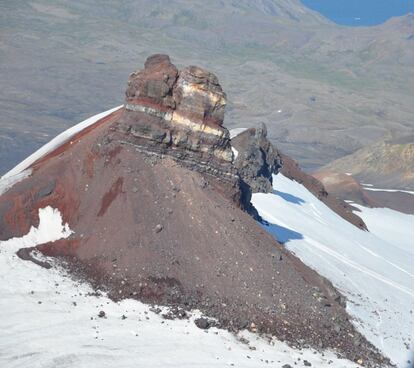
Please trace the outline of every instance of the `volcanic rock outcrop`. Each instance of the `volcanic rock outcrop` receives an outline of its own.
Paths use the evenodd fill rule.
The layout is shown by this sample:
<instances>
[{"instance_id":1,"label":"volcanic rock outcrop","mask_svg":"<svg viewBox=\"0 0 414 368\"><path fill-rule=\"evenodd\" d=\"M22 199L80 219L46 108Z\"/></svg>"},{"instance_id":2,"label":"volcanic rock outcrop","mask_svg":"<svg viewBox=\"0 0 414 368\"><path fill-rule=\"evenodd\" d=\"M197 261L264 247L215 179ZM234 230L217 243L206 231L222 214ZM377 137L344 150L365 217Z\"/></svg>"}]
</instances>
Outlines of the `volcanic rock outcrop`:
<instances>
[{"instance_id":1,"label":"volcanic rock outcrop","mask_svg":"<svg viewBox=\"0 0 414 368\"><path fill-rule=\"evenodd\" d=\"M234 163L238 173L243 181L248 184L253 192L262 192L267 193L272 192L272 174L277 174L282 166L282 163L280 155L267 138L267 130L265 125L261 124L259 128L250 128L233 138L231 143L238 153Z\"/></svg>"},{"instance_id":2,"label":"volcanic rock outcrop","mask_svg":"<svg viewBox=\"0 0 414 368\"><path fill-rule=\"evenodd\" d=\"M383 365L384 359L353 327L343 305L343 298L328 281L306 266L274 240L242 207L243 190L270 190L271 173L279 166L278 154L266 141L264 128L246 132L247 146L238 145L241 162L234 159L227 129L222 125L226 98L215 75L196 67L188 67L179 72L166 55L156 55L147 60L144 70L132 74L129 80L125 105L78 134L31 166L31 175L16 184L0 197L0 240L23 235L39 223L38 210L47 206L57 208L74 233L69 238L37 246L44 254L64 258L73 274L84 277L96 286L106 289L111 297L117 299L131 297L147 302L199 309L209 316L217 318L221 325L235 331L245 328L274 335L297 345L332 349L355 361L362 359L367 366ZM249 161L258 167L249 168Z\"/></svg>"},{"instance_id":3,"label":"volcanic rock outcrop","mask_svg":"<svg viewBox=\"0 0 414 368\"><path fill-rule=\"evenodd\" d=\"M168 56L164 55L154 55L146 61L144 70L131 74L126 95L125 111L121 120L123 127L130 131L133 137L153 140L158 146L177 148L184 148L201 155L204 160L219 160L225 162L231 162L233 156L229 142L229 132L223 126L226 97L215 75L195 66L191 66L179 71L172 65Z\"/></svg>"}]
</instances>

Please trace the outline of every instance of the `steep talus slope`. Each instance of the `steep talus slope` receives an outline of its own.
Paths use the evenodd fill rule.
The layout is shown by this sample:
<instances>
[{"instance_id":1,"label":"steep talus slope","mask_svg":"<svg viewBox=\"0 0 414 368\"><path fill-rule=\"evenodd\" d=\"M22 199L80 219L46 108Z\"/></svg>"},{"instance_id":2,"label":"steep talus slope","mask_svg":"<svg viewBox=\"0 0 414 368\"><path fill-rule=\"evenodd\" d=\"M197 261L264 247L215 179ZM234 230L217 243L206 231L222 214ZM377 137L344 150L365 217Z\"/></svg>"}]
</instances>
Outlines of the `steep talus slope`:
<instances>
[{"instance_id":1,"label":"steep talus slope","mask_svg":"<svg viewBox=\"0 0 414 368\"><path fill-rule=\"evenodd\" d=\"M55 266L47 270L31 262L26 262L15 256L16 251L68 236L68 226L63 224L59 211L48 207L39 212L40 223L38 228L33 228L24 238L14 238L0 243L0 328L1 332L0 363L1 367L42 368L56 366L70 368L107 368L120 367L129 368L144 367L163 368L167 366L173 368L196 365L200 368L209 368L233 365L242 368L263 368L285 364L293 365L306 361L319 368L357 368L358 364L337 357L334 352L320 352L310 349L296 349L274 338L261 338L250 332L244 331L234 334L221 328L199 329L195 323L200 316L198 311L186 312L186 318L172 320L164 318L171 312L168 307L155 308L134 299L127 299L117 302L98 292L85 283L76 282L68 277L50 256L47 260ZM100 311L105 312L105 317L99 318Z\"/></svg>"},{"instance_id":2,"label":"steep talus slope","mask_svg":"<svg viewBox=\"0 0 414 368\"><path fill-rule=\"evenodd\" d=\"M330 348L355 361L362 359L367 366L388 365L387 361L354 329L344 308L342 297L327 280L305 266L279 244L248 214L242 210L244 191L252 189L235 168L228 131L223 125L223 110L226 100L216 77L202 68L192 67L177 70L167 56L157 55L148 59L143 70L130 76L124 107L116 111L33 164L31 175L13 186L0 197L0 239L25 235L32 225L38 226L38 209L50 206L59 210L73 232L67 239L37 246L44 254L65 257L72 272L89 280L96 286L106 288L113 299L132 297L147 302L181 306L187 309L196 308L219 320L222 326L235 330L246 328L271 334L300 346L309 345L319 349ZM273 158L264 160L274 168L278 166L278 155L275 151Z\"/></svg>"}]
</instances>

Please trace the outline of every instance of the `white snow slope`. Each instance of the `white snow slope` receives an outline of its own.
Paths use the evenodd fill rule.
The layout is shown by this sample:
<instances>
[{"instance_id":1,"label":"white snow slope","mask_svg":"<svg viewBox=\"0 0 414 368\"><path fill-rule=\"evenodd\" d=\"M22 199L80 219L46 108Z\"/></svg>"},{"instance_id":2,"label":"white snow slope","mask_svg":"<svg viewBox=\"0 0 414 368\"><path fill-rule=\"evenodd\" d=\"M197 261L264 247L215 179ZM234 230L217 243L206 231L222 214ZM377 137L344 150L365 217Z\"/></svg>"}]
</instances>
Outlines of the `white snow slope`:
<instances>
[{"instance_id":1,"label":"white snow slope","mask_svg":"<svg viewBox=\"0 0 414 368\"><path fill-rule=\"evenodd\" d=\"M213 328L207 331L199 330L194 323L194 318L200 315L195 311L189 320L169 321L150 311L148 306L133 300L116 303L104 296L92 296L93 290L87 285L74 282L56 265L50 269L43 268L29 261L23 261L14 254L18 249L69 236L71 232L67 224L63 226L60 212L49 207L39 210L40 225L38 229L32 228L27 236L11 239L0 243L0 368L64 368L163 367L265 367L299 363L302 367L305 358L315 367L351 368L358 366L346 360L337 359L330 351L322 355L311 350L295 350L276 340L268 341L246 332L237 337L225 331ZM105 311L106 318L98 318L99 311ZM247 345L239 340L242 336L250 341Z\"/></svg>"},{"instance_id":2,"label":"white snow slope","mask_svg":"<svg viewBox=\"0 0 414 368\"><path fill-rule=\"evenodd\" d=\"M358 214L366 223L371 232L360 230L343 219L321 202L302 185L279 174L274 177L273 194L254 194L252 201L259 213L270 224L264 227L283 243L305 263L327 278L348 298L347 309L354 318L354 324L369 340L401 367L411 366L406 362L414 356L414 216L404 214L388 209L370 209L359 206Z\"/></svg>"}]
</instances>

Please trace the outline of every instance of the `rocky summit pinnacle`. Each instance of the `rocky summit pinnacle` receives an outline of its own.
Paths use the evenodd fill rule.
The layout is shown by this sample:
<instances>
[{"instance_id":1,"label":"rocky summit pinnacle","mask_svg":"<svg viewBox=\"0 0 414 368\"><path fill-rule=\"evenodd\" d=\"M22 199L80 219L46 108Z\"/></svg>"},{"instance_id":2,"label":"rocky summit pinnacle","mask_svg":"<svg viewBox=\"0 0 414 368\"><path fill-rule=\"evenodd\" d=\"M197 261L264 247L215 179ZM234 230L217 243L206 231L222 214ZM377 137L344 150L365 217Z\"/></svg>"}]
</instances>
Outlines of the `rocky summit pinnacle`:
<instances>
[{"instance_id":1,"label":"rocky summit pinnacle","mask_svg":"<svg viewBox=\"0 0 414 368\"><path fill-rule=\"evenodd\" d=\"M231 162L233 158L228 131L223 125L226 97L215 75L201 68L194 66L187 67L180 71L172 64L168 56L159 54L148 57L143 70L132 73L129 78L126 94L125 111L121 121L124 130L131 131L135 137L149 139L166 147L181 148L200 153L207 159L213 159L225 162Z\"/></svg>"}]
</instances>

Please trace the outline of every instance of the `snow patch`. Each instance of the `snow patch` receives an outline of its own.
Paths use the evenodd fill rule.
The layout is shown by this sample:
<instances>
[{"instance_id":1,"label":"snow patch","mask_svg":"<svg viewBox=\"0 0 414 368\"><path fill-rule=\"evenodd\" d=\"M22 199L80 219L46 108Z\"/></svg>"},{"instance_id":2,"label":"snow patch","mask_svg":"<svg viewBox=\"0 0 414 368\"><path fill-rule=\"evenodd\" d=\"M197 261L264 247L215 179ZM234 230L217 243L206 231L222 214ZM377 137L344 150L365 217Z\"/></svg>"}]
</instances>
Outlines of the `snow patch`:
<instances>
[{"instance_id":1,"label":"snow patch","mask_svg":"<svg viewBox=\"0 0 414 368\"><path fill-rule=\"evenodd\" d=\"M283 243L305 263L327 278L348 298L347 309L350 314L355 317L354 322L359 331L401 367L404 367L414 346L414 249L412 241L414 237L414 216L382 208L370 209L360 206L358 214L366 222L370 232L361 230L347 222L320 201L302 185L280 174L273 177L274 192L270 194L259 193L253 194L252 202L260 214L270 225L265 228Z\"/></svg>"},{"instance_id":2,"label":"snow patch","mask_svg":"<svg viewBox=\"0 0 414 368\"><path fill-rule=\"evenodd\" d=\"M364 186L364 190L370 191L387 192L395 193L398 192L405 193L409 194L414 195L414 191L405 190L395 189L386 189L376 188L368 187Z\"/></svg>"},{"instance_id":3,"label":"snow patch","mask_svg":"<svg viewBox=\"0 0 414 368\"><path fill-rule=\"evenodd\" d=\"M233 161L237 159L238 155L238 151L233 147L231 147L233 154Z\"/></svg>"},{"instance_id":4,"label":"snow patch","mask_svg":"<svg viewBox=\"0 0 414 368\"><path fill-rule=\"evenodd\" d=\"M229 130L230 135L230 139L232 139L242 133L248 129L249 128L237 128Z\"/></svg>"},{"instance_id":5,"label":"snow patch","mask_svg":"<svg viewBox=\"0 0 414 368\"><path fill-rule=\"evenodd\" d=\"M355 213L362 218L371 232L389 243L403 250L414 254L414 243L413 236L414 232L413 228L414 224L414 215L406 214L387 208L367 208L356 203L352 205L361 211Z\"/></svg>"},{"instance_id":6,"label":"snow patch","mask_svg":"<svg viewBox=\"0 0 414 368\"><path fill-rule=\"evenodd\" d=\"M36 228L32 226L28 234L19 238L13 238L6 241L0 242L0 245L16 251L23 248L33 247L40 244L51 242L68 237L73 233L68 224L62 224L62 217L58 209L47 206L47 207L39 209L39 226Z\"/></svg>"}]
</instances>

